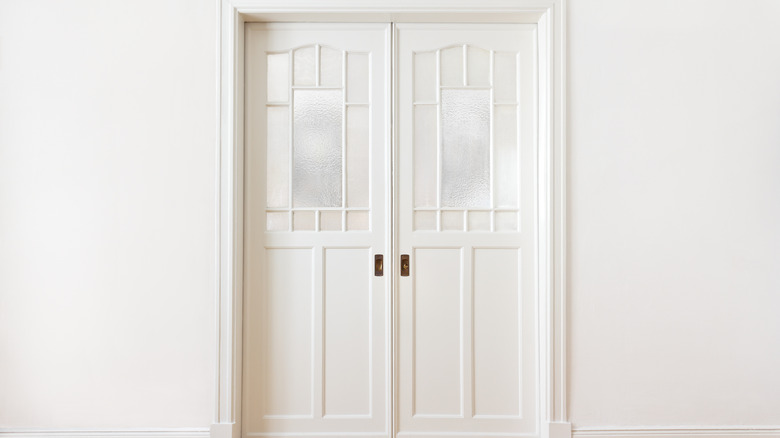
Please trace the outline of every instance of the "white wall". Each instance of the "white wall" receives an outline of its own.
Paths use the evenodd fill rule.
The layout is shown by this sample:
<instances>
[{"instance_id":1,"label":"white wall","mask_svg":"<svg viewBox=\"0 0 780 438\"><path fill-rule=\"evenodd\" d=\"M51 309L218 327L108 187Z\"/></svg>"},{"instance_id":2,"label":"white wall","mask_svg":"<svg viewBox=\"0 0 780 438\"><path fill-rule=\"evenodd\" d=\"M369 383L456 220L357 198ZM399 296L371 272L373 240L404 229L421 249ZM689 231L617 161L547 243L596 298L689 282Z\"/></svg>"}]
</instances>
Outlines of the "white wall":
<instances>
[{"instance_id":1,"label":"white wall","mask_svg":"<svg viewBox=\"0 0 780 438\"><path fill-rule=\"evenodd\" d=\"M214 223L215 115L215 4L213 0L120 1L84 0L0 1L0 428L29 427L206 427L212 422L214 381Z\"/></svg>"},{"instance_id":2,"label":"white wall","mask_svg":"<svg viewBox=\"0 0 780 438\"><path fill-rule=\"evenodd\" d=\"M215 2L211 0L70 1L42 0L32 2L0 0L0 427L207 427L213 416L215 51ZM575 427L780 424L780 171L780 1L570 0L570 168L571 418Z\"/></svg>"},{"instance_id":3,"label":"white wall","mask_svg":"<svg viewBox=\"0 0 780 438\"><path fill-rule=\"evenodd\" d=\"M780 2L773 0L730 1L684 0L571 0L569 19L570 67L570 359L570 415L575 427L662 425L780 425L780 24Z\"/></svg>"}]
</instances>

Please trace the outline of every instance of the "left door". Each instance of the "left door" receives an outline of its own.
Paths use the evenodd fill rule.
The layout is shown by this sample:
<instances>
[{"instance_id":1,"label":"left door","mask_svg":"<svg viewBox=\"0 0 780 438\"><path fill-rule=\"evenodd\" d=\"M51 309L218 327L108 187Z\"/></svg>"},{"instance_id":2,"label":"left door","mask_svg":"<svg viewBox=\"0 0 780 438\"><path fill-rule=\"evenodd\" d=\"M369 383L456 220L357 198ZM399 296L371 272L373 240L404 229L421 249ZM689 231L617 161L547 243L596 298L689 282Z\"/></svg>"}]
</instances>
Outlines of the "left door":
<instances>
[{"instance_id":1,"label":"left door","mask_svg":"<svg viewBox=\"0 0 780 438\"><path fill-rule=\"evenodd\" d=\"M388 24L249 23L245 29L245 151L243 436L276 436L310 435L389 436L390 267L388 222L390 178L387 164L389 157L388 86L390 30ZM375 255L384 255L383 276L376 275Z\"/></svg>"}]
</instances>

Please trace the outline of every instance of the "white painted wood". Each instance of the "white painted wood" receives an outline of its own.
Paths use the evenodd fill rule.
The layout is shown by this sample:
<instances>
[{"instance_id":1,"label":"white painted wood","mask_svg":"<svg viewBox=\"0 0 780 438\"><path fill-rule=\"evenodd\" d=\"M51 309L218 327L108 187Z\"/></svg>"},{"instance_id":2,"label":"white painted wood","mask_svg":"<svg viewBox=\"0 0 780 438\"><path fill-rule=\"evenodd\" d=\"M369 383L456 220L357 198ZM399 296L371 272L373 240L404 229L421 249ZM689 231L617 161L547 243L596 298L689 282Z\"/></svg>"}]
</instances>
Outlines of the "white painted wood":
<instances>
[{"instance_id":1,"label":"white painted wood","mask_svg":"<svg viewBox=\"0 0 780 438\"><path fill-rule=\"evenodd\" d=\"M205 438L210 436L210 432L208 428L132 428L90 429L65 428L55 429L10 428L0 428L0 437L7 438L46 438L51 437L74 438Z\"/></svg>"},{"instance_id":2,"label":"white painted wood","mask_svg":"<svg viewBox=\"0 0 780 438\"><path fill-rule=\"evenodd\" d=\"M540 329L537 333L540 351L538 359L540 386L536 404L540 422L566 420L565 351L565 205L565 82L565 0L419 0L399 2L392 0L346 0L324 3L314 0L219 0L218 5L218 107L217 122L219 135L216 176L219 187L216 200L218 212L216 243L218 249L217 322L217 347L215 423L212 427L212 436L221 438L238 437L241 423L242 361L242 334L243 180L243 27L245 21L387 22L392 20L410 22L492 22L531 23L538 26L539 86L538 178L535 184L538 196L536 245L538 258L537 290L540 299L536 310ZM547 436L544 427L540 434Z\"/></svg>"},{"instance_id":3,"label":"white painted wood","mask_svg":"<svg viewBox=\"0 0 780 438\"><path fill-rule=\"evenodd\" d=\"M290 433L325 436L335 434L388 434L390 318L390 275L374 276L374 254L388 254L389 228L386 206L389 196L387 156L390 146L387 121L390 26L386 24L253 23L246 26L246 151L244 335L244 379L243 436L279 436ZM291 128L288 141L283 137L268 138L268 109L285 111L291 125L304 123L295 117L301 107L297 97L304 93L337 96L342 100L338 108L342 125L340 147L344 148L350 140L347 116L353 102L368 111L366 146L372 158L365 163L369 193L370 231L349 231L351 210L345 213L346 231L266 231L266 145L272 141L284 141L293 157L294 134ZM288 74L303 71L304 61L295 61L291 51L304 48L315 53L312 66L321 67L320 46L345 52L337 81L346 80L346 89L316 90L323 85L319 74L310 73L312 84L294 84L285 103L267 103L267 53L291 53ZM349 62L353 54L367 54L367 64L355 73L366 83L367 92L353 96L351 92L353 66ZM312 209L293 210L292 223L297 213L312 214L314 228L322 225ZM288 196L294 196L294 160L288 160L291 178ZM343 176L337 184L348 183L346 152L342 151ZM346 203L349 191L342 187L341 200ZM339 212L344 208L328 208L325 212ZM390 270L392 260L386 259L386 269Z\"/></svg>"},{"instance_id":4,"label":"white painted wood","mask_svg":"<svg viewBox=\"0 0 780 438\"><path fill-rule=\"evenodd\" d=\"M535 245L535 223L536 103L534 99L536 79L536 26L501 24L397 24L397 107L399 160L398 165L398 252L411 255L411 277L401 277L398 286L397 344L398 436L480 436L487 434L514 436L534 434L539 428L537 397L538 357ZM492 73L492 51L515 54L517 62L519 152L515 155L520 171L520 231L447 231L445 215L455 213L461 230L465 211L448 209L442 212L439 226L442 231L415 231L413 224L415 177L414 149L436 138L436 134L415 139L414 110L421 105L414 100L414 53L437 51L438 86L467 87L477 81L478 61L483 60ZM440 122L438 136L438 168L429 171L443 175L442 153L445 124ZM442 206L445 180L439 177L437 203ZM438 121L445 117L438 102L423 102L439 108ZM473 51L480 56L476 61L467 55ZM486 91L486 96L493 102L493 91ZM490 174L494 174L495 164L491 160ZM442 99L445 91L437 92L437 99Z\"/></svg>"}]
</instances>

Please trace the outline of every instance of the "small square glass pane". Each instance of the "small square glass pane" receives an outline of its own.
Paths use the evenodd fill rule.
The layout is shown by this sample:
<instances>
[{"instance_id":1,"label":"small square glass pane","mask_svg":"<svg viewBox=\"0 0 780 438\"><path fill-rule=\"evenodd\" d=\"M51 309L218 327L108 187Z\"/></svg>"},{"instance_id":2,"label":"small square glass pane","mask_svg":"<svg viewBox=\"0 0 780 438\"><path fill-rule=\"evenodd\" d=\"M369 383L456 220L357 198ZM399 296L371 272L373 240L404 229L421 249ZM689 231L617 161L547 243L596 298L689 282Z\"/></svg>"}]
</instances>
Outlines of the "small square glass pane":
<instances>
[{"instance_id":1,"label":"small square glass pane","mask_svg":"<svg viewBox=\"0 0 780 438\"><path fill-rule=\"evenodd\" d=\"M517 231L517 212L511 212L501 211L499 212L495 212L495 227L496 231Z\"/></svg>"},{"instance_id":2,"label":"small square glass pane","mask_svg":"<svg viewBox=\"0 0 780 438\"><path fill-rule=\"evenodd\" d=\"M418 231L434 231L437 229L436 218L437 211L416 211L414 214L414 229Z\"/></svg>"},{"instance_id":3,"label":"small square glass pane","mask_svg":"<svg viewBox=\"0 0 780 438\"><path fill-rule=\"evenodd\" d=\"M369 213L365 211L348 211L347 214L347 230L352 231L363 231L369 229Z\"/></svg>"},{"instance_id":4,"label":"small square glass pane","mask_svg":"<svg viewBox=\"0 0 780 438\"><path fill-rule=\"evenodd\" d=\"M463 211L441 211L441 223L443 231L464 231L464 226Z\"/></svg>"},{"instance_id":5,"label":"small square glass pane","mask_svg":"<svg viewBox=\"0 0 780 438\"><path fill-rule=\"evenodd\" d=\"M289 212L267 212L267 225L266 229L269 231L289 231Z\"/></svg>"},{"instance_id":6,"label":"small square glass pane","mask_svg":"<svg viewBox=\"0 0 780 438\"><path fill-rule=\"evenodd\" d=\"M342 231L342 211L322 211L320 214L320 231Z\"/></svg>"},{"instance_id":7,"label":"small square glass pane","mask_svg":"<svg viewBox=\"0 0 780 438\"><path fill-rule=\"evenodd\" d=\"M315 230L315 211L297 211L293 213L293 231L311 231Z\"/></svg>"},{"instance_id":8,"label":"small square glass pane","mask_svg":"<svg viewBox=\"0 0 780 438\"><path fill-rule=\"evenodd\" d=\"M490 231L490 211L472 211L468 213L468 227L469 231Z\"/></svg>"}]
</instances>

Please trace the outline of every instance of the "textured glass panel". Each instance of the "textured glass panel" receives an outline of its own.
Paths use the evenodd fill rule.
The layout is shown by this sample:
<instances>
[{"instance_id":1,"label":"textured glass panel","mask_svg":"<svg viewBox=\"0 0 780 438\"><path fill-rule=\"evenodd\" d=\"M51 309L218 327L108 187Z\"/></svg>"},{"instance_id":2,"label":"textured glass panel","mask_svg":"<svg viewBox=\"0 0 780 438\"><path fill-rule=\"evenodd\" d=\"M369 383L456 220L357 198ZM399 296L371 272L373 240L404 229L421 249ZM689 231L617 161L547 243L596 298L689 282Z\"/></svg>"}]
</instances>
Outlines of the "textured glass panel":
<instances>
[{"instance_id":1,"label":"textured glass panel","mask_svg":"<svg viewBox=\"0 0 780 438\"><path fill-rule=\"evenodd\" d=\"M441 86L464 86L463 69L463 46L457 46L441 50Z\"/></svg>"},{"instance_id":2,"label":"textured glass panel","mask_svg":"<svg viewBox=\"0 0 780 438\"><path fill-rule=\"evenodd\" d=\"M346 86L347 98L347 102L354 103L367 103L369 100L369 91L368 87L369 81L369 56L365 53L347 53L347 81Z\"/></svg>"},{"instance_id":3,"label":"textured glass panel","mask_svg":"<svg viewBox=\"0 0 780 438\"><path fill-rule=\"evenodd\" d=\"M293 206L298 207L342 207L342 115L343 111L342 92L338 90L295 90L294 95L293 168Z\"/></svg>"},{"instance_id":4,"label":"textured glass panel","mask_svg":"<svg viewBox=\"0 0 780 438\"><path fill-rule=\"evenodd\" d=\"M437 102L436 94L437 90L436 81L436 52L420 52L414 54L414 102Z\"/></svg>"},{"instance_id":5,"label":"textured glass panel","mask_svg":"<svg viewBox=\"0 0 780 438\"><path fill-rule=\"evenodd\" d=\"M342 231L342 211L322 211L320 214L320 230L325 231Z\"/></svg>"},{"instance_id":6,"label":"textured glass panel","mask_svg":"<svg viewBox=\"0 0 780 438\"><path fill-rule=\"evenodd\" d=\"M293 214L293 231L313 231L315 228L315 211L294 211Z\"/></svg>"},{"instance_id":7,"label":"textured glass panel","mask_svg":"<svg viewBox=\"0 0 780 438\"><path fill-rule=\"evenodd\" d=\"M517 57L515 53L497 52L494 55L494 98L496 102L517 102L517 69L516 64Z\"/></svg>"},{"instance_id":8,"label":"textured glass panel","mask_svg":"<svg viewBox=\"0 0 780 438\"><path fill-rule=\"evenodd\" d=\"M267 108L267 174L267 207L287 207L289 194L289 108L285 106Z\"/></svg>"},{"instance_id":9,"label":"textured glass panel","mask_svg":"<svg viewBox=\"0 0 780 438\"><path fill-rule=\"evenodd\" d=\"M442 230L447 231L464 231L464 215L463 211L441 211L441 222Z\"/></svg>"},{"instance_id":10,"label":"textured glass panel","mask_svg":"<svg viewBox=\"0 0 780 438\"><path fill-rule=\"evenodd\" d=\"M495 212L495 231L517 231L517 212Z\"/></svg>"},{"instance_id":11,"label":"textured glass panel","mask_svg":"<svg viewBox=\"0 0 780 438\"><path fill-rule=\"evenodd\" d=\"M495 202L497 207L518 207L518 167L517 108L513 105L496 105L494 109L494 166L495 176L494 185L496 192Z\"/></svg>"},{"instance_id":12,"label":"textured glass panel","mask_svg":"<svg viewBox=\"0 0 780 438\"><path fill-rule=\"evenodd\" d=\"M285 212L267 212L267 231L289 231L289 213Z\"/></svg>"},{"instance_id":13,"label":"textured glass panel","mask_svg":"<svg viewBox=\"0 0 780 438\"><path fill-rule=\"evenodd\" d=\"M467 51L467 83L471 86L490 86L490 51L476 47L468 46Z\"/></svg>"},{"instance_id":14,"label":"textured glass panel","mask_svg":"<svg viewBox=\"0 0 780 438\"><path fill-rule=\"evenodd\" d=\"M347 214L347 230L352 231L369 230L369 213L364 211L348 211Z\"/></svg>"},{"instance_id":15,"label":"textured glass panel","mask_svg":"<svg viewBox=\"0 0 780 438\"><path fill-rule=\"evenodd\" d=\"M320 66L321 70L320 77L320 83L322 86L333 87L342 87L342 77L343 51L334 49L327 47L321 47L321 53Z\"/></svg>"},{"instance_id":16,"label":"textured glass panel","mask_svg":"<svg viewBox=\"0 0 780 438\"><path fill-rule=\"evenodd\" d=\"M436 207L437 201L436 197L437 185L437 151L438 147L437 138L437 105L419 105L414 107L414 194L416 207Z\"/></svg>"},{"instance_id":17,"label":"textured glass panel","mask_svg":"<svg viewBox=\"0 0 780 438\"><path fill-rule=\"evenodd\" d=\"M294 51L294 85L302 85L311 86L315 85L315 47L308 47L300 48Z\"/></svg>"},{"instance_id":18,"label":"textured glass panel","mask_svg":"<svg viewBox=\"0 0 780 438\"><path fill-rule=\"evenodd\" d=\"M368 207L370 183L369 176L369 108L365 106L349 106L347 110L347 154L346 158L347 166L347 207Z\"/></svg>"},{"instance_id":19,"label":"textured glass panel","mask_svg":"<svg viewBox=\"0 0 780 438\"><path fill-rule=\"evenodd\" d=\"M490 207L490 159L489 155L490 133L490 90L452 90L444 89L442 93L441 111L442 127L442 168L441 185L442 205L446 207L466 207L471 208Z\"/></svg>"},{"instance_id":20,"label":"textured glass panel","mask_svg":"<svg viewBox=\"0 0 780 438\"><path fill-rule=\"evenodd\" d=\"M414 214L414 229L424 231L435 231L437 227L436 220L437 211L416 211Z\"/></svg>"},{"instance_id":21,"label":"textured glass panel","mask_svg":"<svg viewBox=\"0 0 780 438\"><path fill-rule=\"evenodd\" d=\"M289 53L283 53L281 54L271 54L267 55L267 100L270 102L288 102L289 80Z\"/></svg>"},{"instance_id":22,"label":"textured glass panel","mask_svg":"<svg viewBox=\"0 0 780 438\"><path fill-rule=\"evenodd\" d=\"M468 227L469 231L490 231L490 211L472 211L468 213Z\"/></svg>"}]
</instances>

